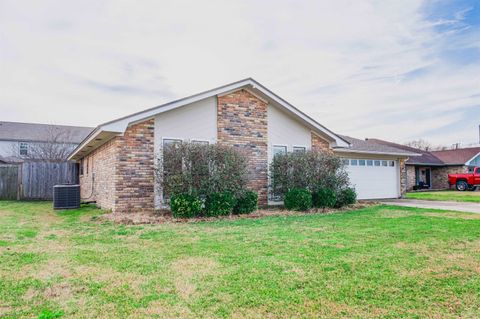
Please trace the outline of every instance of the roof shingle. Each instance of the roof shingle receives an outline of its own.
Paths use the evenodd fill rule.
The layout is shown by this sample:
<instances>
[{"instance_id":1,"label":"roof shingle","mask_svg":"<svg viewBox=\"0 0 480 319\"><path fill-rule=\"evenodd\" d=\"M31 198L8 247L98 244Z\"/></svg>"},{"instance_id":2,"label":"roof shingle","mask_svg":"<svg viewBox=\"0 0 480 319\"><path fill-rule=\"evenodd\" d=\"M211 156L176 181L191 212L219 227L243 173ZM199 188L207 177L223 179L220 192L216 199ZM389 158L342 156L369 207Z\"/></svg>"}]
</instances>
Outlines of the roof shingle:
<instances>
[{"instance_id":1,"label":"roof shingle","mask_svg":"<svg viewBox=\"0 0 480 319\"><path fill-rule=\"evenodd\" d=\"M57 125L43 124L30 123L10 122L0 121L0 140L19 141L41 142L50 141L52 133L57 135L59 143L67 143L78 144L94 129L90 127L84 127Z\"/></svg>"},{"instance_id":2,"label":"roof shingle","mask_svg":"<svg viewBox=\"0 0 480 319\"><path fill-rule=\"evenodd\" d=\"M350 148L346 149L346 151L349 150L363 152L369 152L383 154L394 154L410 156L417 156L418 152L406 149L399 148L384 144L378 143L372 140L363 140L355 138L349 136L338 135L351 144Z\"/></svg>"}]
</instances>

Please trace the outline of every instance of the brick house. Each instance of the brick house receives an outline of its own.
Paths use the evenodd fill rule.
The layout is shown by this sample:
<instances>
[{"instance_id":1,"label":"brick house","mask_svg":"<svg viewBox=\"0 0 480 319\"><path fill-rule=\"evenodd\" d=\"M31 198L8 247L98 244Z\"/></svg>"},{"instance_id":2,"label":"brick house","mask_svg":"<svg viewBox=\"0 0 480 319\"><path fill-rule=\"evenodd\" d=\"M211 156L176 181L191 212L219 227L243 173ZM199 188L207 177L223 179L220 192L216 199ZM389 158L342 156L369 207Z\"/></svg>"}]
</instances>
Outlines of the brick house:
<instances>
[{"instance_id":1,"label":"brick house","mask_svg":"<svg viewBox=\"0 0 480 319\"><path fill-rule=\"evenodd\" d=\"M70 159L80 163L81 199L95 202L102 208L118 212L131 212L157 209L164 204L155 183L155 164L162 153L163 145L177 141L187 141L203 143L220 143L242 149L247 153L250 176L248 187L259 193L259 205L275 204L268 196L268 167L275 153L303 151L310 149L332 151L343 157L360 198L387 198L400 197L405 191L405 161L414 153L370 142L361 143L354 139L339 136L317 122L251 78L243 80L197 94L99 125L70 155Z\"/></svg>"},{"instance_id":2,"label":"brick house","mask_svg":"<svg viewBox=\"0 0 480 319\"><path fill-rule=\"evenodd\" d=\"M462 148L449 150L433 151L426 151L386 141L375 139L368 139L378 144L383 144L407 151L415 152L421 155L409 158L406 162L407 182L407 191L413 190L417 186L421 184L430 189L446 189L450 187L448 183L448 174L472 172L475 167L480 166L480 147Z\"/></svg>"}]
</instances>

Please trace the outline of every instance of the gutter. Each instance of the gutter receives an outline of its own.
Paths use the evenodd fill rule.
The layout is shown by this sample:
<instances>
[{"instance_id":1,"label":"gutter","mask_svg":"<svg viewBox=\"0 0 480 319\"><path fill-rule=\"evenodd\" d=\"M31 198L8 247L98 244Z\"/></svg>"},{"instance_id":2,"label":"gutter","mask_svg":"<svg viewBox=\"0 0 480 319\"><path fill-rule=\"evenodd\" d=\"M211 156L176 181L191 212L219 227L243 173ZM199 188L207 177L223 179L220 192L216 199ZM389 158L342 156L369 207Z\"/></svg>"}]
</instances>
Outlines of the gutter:
<instances>
[{"instance_id":1,"label":"gutter","mask_svg":"<svg viewBox=\"0 0 480 319\"><path fill-rule=\"evenodd\" d=\"M369 151L365 151L349 149L339 148L334 148L333 150L334 152L347 153L367 154L378 155L390 155L406 157L415 156L421 156L421 154L413 153L403 153L389 152Z\"/></svg>"}]
</instances>

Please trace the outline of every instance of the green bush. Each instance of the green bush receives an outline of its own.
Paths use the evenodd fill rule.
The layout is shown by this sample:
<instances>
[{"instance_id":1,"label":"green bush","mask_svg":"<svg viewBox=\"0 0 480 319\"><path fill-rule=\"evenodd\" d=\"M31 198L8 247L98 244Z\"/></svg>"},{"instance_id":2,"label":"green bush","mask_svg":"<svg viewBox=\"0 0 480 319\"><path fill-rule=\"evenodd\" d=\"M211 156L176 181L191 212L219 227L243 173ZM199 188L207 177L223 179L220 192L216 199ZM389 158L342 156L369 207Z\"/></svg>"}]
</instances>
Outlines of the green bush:
<instances>
[{"instance_id":1,"label":"green bush","mask_svg":"<svg viewBox=\"0 0 480 319\"><path fill-rule=\"evenodd\" d=\"M236 199L231 192L222 192L218 193L209 194L206 198L205 205L205 216L222 216L231 214L236 204Z\"/></svg>"},{"instance_id":2,"label":"green bush","mask_svg":"<svg viewBox=\"0 0 480 319\"><path fill-rule=\"evenodd\" d=\"M204 198L210 194L225 192L230 192L237 196L242 193L248 180L248 174L247 159L244 153L233 147L219 144L201 144L182 142L177 142L163 146L163 152L157 164L155 174L159 182L157 187L160 187L162 193L167 197L172 194L180 194L184 193L191 194Z\"/></svg>"},{"instance_id":3,"label":"green bush","mask_svg":"<svg viewBox=\"0 0 480 319\"><path fill-rule=\"evenodd\" d=\"M338 208L348 205L354 204L356 201L357 195L355 189L353 188L348 187L341 190L340 191L337 196L337 202L335 206Z\"/></svg>"},{"instance_id":4,"label":"green bush","mask_svg":"<svg viewBox=\"0 0 480 319\"><path fill-rule=\"evenodd\" d=\"M326 188L322 187L312 194L313 204L313 206L318 208L333 207L335 206L337 199L337 198L336 194L334 190L330 188Z\"/></svg>"},{"instance_id":5,"label":"green bush","mask_svg":"<svg viewBox=\"0 0 480 319\"><path fill-rule=\"evenodd\" d=\"M194 196L187 194L172 195L170 202L170 206L172 213L173 217L178 218L190 218L199 216L201 212L202 208L202 201L198 198Z\"/></svg>"},{"instance_id":6,"label":"green bush","mask_svg":"<svg viewBox=\"0 0 480 319\"><path fill-rule=\"evenodd\" d=\"M246 191L238 197L236 205L234 209L234 213L237 214L247 214L252 212L256 210L257 209L258 195L256 192L250 191Z\"/></svg>"},{"instance_id":7,"label":"green bush","mask_svg":"<svg viewBox=\"0 0 480 319\"><path fill-rule=\"evenodd\" d=\"M293 188L286 193L284 200L284 205L287 209L292 210L304 211L310 209L312 206L312 195L307 189L297 188Z\"/></svg>"},{"instance_id":8,"label":"green bush","mask_svg":"<svg viewBox=\"0 0 480 319\"><path fill-rule=\"evenodd\" d=\"M341 189L348 187L349 183L348 174L341 159L332 152L320 151L312 151L302 152L304 153L296 152L275 155L272 163L270 166L270 175L272 195L280 198L285 195L287 191L296 188L305 188L312 192L316 192L320 188L328 188L332 189L336 192Z\"/></svg>"}]
</instances>

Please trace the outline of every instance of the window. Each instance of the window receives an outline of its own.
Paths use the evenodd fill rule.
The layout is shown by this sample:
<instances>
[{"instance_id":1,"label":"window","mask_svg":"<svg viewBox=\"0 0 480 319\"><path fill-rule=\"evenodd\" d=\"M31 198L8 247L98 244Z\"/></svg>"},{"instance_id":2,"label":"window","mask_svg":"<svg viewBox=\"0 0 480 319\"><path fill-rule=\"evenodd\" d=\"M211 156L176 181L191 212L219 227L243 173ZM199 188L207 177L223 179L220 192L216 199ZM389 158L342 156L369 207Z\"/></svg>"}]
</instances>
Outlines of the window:
<instances>
[{"instance_id":1,"label":"window","mask_svg":"<svg viewBox=\"0 0 480 319\"><path fill-rule=\"evenodd\" d=\"M395 161L389 161L389 165L390 167L394 167L395 165Z\"/></svg>"},{"instance_id":2,"label":"window","mask_svg":"<svg viewBox=\"0 0 480 319\"><path fill-rule=\"evenodd\" d=\"M351 165L353 166L357 166L358 164L358 160L354 159L351 160Z\"/></svg>"},{"instance_id":3,"label":"window","mask_svg":"<svg viewBox=\"0 0 480 319\"><path fill-rule=\"evenodd\" d=\"M24 156L28 155L28 144L29 143L21 142L19 144L19 155Z\"/></svg>"},{"instance_id":4,"label":"window","mask_svg":"<svg viewBox=\"0 0 480 319\"><path fill-rule=\"evenodd\" d=\"M349 166L349 160L348 159L344 159L343 158L342 163L347 166L348 164Z\"/></svg>"},{"instance_id":5,"label":"window","mask_svg":"<svg viewBox=\"0 0 480 319\"><path fill-rule=\"evenodd\" d=\"M367 160L367 166L373 166L373 160Z\"/></svg>"},{"instance_id":6,"label":"window","mask_svg":"<svg viewBox=\"0 0 480 319\"><path fill-rule=\"evenodd\" d=\"M385 160L382 161L382 166L386 167L387 165L388 167L388 162Z\"/></svg>"},{"instance_id":7,"label":"window","mask_svg":"<svg viewBox=\"0 0 480 319\"><path fill-rule=\"evenodd\" d=\"M296 146L293 147L293 152L296 153L296 152L301 153L305 153L306 151L306 147Z\"/></svg>"},{"instance_id":8,"label":"window","mask_svg":"<svg viewBox=\"0 0 480 319\"><path fill-rule=\"evenodd\" d=\"M84 160L83 157L80 161L79 168L79 174L82 175L84 174Z\"/></svg>"},{"instance_id":9,"label":"window","mask_svg":"<svg viewBox=\"0 0 480 319\"><path fill-rule=\"evenodd\" d=\"M192 140L191 143L194 144L208 145L209 143L208 141Z\"/></svg>"},{"instance_id":10,"label":"window","mask_svg":"<svg viewBox=\"0 0 480 319\"><path fill-rule=\"evenodd\" d=\"M181 143L183 141L179 139L164 139L163 141L163 145L164 147L169 145L173 145L177 143Z\"/></svg>"},{"instance_id":11,"label":"window","mask_svg":"<svg viewBox=\"0 0 480 319\"><path fill-rule=\"evenodd\" d=\"M365 166L366 162L365 160L359 160L359 165L361 166Z\"/></svg>"},{"instance_id":12,"label":"window","mask_svg":"<svg viewBox=\"0 0 480 319\"><path fill-rule=\"evenodd\" d=\"M285 146L274 145L273 148L273 156L275 156L279 154L286 154L287 152L287 147Z\"/></svg>"},{"instance_id":13,"label":"window","mask_svg":"<svg viewBox=\"0 0 480 319\"><path fill-rule=\"evenodd\" d=\"M86 163L86 173L88 176L89 170L89 160L87 156Z\"/></svg>"},{"instance_id":14,"label":"window","mask_svg":"<svg viewBox=\"0 0 480 319\"><path fill-rule=\"evenodd\" d=\"M380 166L381 162L380 164L380 160L375 160L374 163L375 166Z\"/></svg>"}]
</instances>

